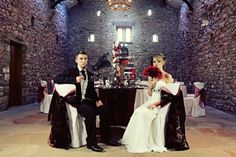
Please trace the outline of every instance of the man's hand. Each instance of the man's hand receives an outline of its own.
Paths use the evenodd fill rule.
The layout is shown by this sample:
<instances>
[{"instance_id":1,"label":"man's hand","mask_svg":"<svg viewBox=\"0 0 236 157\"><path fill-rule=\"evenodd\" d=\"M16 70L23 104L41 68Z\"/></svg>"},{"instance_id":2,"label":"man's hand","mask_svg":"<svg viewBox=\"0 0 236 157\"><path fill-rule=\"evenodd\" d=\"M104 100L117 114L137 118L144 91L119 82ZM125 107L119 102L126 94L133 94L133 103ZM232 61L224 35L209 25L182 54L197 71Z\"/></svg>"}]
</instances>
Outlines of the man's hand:
<instances>
[{"instance_id":1,"label":"man's hand","mask_svg":"<svg viewBox=\"0 0 236 157\"><path fill-rule=\"evenodd\" d=\"M104 106L103 105L103 104L101 100L97 100L99 101L96 101L96 107Z\"/></svg>"},{"instance_id":2,"label":"man's hand","mask_svg":"<svg viewBox=\"0 0 236 157\"><path fill-rule=\"evenodd\" d=\"M84 76L77 76L76 79L76 83L80 83L83 79L84 81Z\"/></svg>"}]
</instances>

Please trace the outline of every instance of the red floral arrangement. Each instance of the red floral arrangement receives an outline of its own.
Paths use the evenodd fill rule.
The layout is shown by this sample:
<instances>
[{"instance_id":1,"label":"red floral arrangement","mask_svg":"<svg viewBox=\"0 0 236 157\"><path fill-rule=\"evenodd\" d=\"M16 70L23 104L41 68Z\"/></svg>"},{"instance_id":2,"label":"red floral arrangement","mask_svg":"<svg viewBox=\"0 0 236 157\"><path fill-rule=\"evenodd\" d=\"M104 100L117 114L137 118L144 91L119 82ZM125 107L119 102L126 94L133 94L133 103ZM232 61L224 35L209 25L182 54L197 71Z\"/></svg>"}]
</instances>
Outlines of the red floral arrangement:
<instances>
[{"instance_id":1,"label":"red floral arrangement","mask_svg":"<svg viewBox=\"0 0 236 157\"><path fill-rule=\"evenodd\" d=\"M162 77L162 72L157 68L153 66L148 66L150 67L145 68L143 72L143 75L146 77L151 76L149 77L161 79Z\"/></svg>"}]
</instances>

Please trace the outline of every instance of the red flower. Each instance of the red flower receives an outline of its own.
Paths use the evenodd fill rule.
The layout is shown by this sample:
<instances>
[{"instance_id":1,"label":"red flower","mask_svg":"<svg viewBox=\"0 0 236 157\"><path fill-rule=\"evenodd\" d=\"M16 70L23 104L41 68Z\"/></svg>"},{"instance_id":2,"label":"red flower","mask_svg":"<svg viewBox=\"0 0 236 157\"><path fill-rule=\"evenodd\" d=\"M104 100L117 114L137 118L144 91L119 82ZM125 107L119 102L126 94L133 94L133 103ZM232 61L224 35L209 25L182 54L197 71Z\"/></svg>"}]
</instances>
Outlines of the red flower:
<instances>
[{"instance_id":1,"label":"red flower","mask_svg":"<svg viewBox=\"0 0 236 157\"><path fill-rule=\"evenodd\" d=\"M130 62L127 60L128 59L124 60L124 64L126 65Z\"/></svg>"},{"instance_id":2,"label":"red flower","mask_svg":"<svg viewBox=\"0 0 236 157\"><path fill-rule=\"evenodd\" d=\"M143 75L146 77L151 76L149 77L155 78L153 77L160 79L162 78L162 72L157 68L153 66L148 66L150 67L145 68L143 72Z\"/></svg>"},{"instance_id":3,"label":"red flower","mask_svg":"<svg viewBox=\"0 0 236 157\"><path fill-rule=\"evenodd\" d=\"M120 48L116 47L115 46L114 51L118 52L120 50L118 49Z\"/></svg>"}]
</instances>

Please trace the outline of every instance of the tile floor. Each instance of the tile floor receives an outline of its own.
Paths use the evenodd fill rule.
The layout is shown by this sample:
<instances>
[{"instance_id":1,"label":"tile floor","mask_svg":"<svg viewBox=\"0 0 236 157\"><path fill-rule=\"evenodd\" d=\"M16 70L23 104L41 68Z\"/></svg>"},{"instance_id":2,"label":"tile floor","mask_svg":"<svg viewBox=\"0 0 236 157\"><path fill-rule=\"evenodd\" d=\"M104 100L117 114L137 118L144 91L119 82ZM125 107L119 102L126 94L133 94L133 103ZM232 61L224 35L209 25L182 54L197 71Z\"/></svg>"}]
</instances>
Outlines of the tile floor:
<instances>
[{"instance_id":1,"label":"tile floor","mask_svg":"<svg viewBox=\"0 0 236 157\"><path fill-rule=\"evenodd\" d=\"M18 107L13 107L6 111L0 112L0 157L44 157L48 156L55 157L66 157L64 156L73 157L91 157L95 156L102 157L121 157L119 156L128 157L150 157L154 156L165 157L236 157L236 116L225 113L210 107L206 108L206 116L204 117L193 118L188 116L186 122L186 130L187 140L190 146L190 150L184 151L170 151L162 153L147 153L135 154L127 152L125 146L117 147L113 147L100 144L105 148L106 152L100 153L92 152L84 147L76 149L70 149L68 150L51 148L51 147L47 145L47 140L50 130L50 124L46 121L47 115L45 114L39 113L39 105L35 103L35 104L26 105Z\"/></svg>"}]
</instances>

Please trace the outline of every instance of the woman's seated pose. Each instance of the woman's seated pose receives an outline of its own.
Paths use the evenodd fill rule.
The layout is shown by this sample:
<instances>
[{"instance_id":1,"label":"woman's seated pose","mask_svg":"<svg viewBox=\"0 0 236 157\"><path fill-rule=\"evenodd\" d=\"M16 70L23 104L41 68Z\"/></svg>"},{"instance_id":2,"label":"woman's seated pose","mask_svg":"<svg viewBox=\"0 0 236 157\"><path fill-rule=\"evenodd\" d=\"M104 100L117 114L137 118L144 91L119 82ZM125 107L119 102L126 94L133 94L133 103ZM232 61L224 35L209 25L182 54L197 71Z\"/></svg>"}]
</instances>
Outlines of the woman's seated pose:
<instances>
[{"instance_id":1,"label":"woman's seated pose","mask_svg":"<svg viewBox=\"0 0 236 157\"><path fill-rule=\"evenodd\" d=\"M148 93L151 97L148 101L135 110L131 118L121 141L126 146L128 151L131 152L138 153L155 151L156 152L160 152L167 151L167 148L165 146L165 136L164 125L162 125L162 130L158 130L157 124L160 120L156 120L158 116L161 112L162 107L169 103L172 105L172 99L167 99L171 96L169 96L162 101L161 98L161 91L163 90L171 95L173 93L165 89L168 83L173 83L173 79L171 75L163 70L163 66L165 63L165 57L161 54L153 58L153 66L148 68L144 70L144 75L148 76ZM167 110L163 116L162 122L163 120L165 124L165 116L168 115ZM185 135L183 137L185 140ZM170 141L173 139L169 139ZM175 90L178 91L180 90Z\"/></svg>"},{"instance_id":2,"label":"woman's seated pose","mask_svg":"<svg viewBox=\"0 0 236 157\"><path fill-rule=\"evenodd\" d=\"M159 105L160 103L160 90L162 86L166 84L163 80L158 80L154 79L156 82L155 88L153 88L153 92L151 98L145 103L135 110L130 120L122 139L122 144L126 145L128 151L131 152L141 153L142 152L148 152L155 151L162 152L168 150L163 146L165 145L158 145L158 142L156 141L158 132L156 132L155 126L155 119L157 115L160 110L161 109Z\"/></svg>"}]
</instances>

